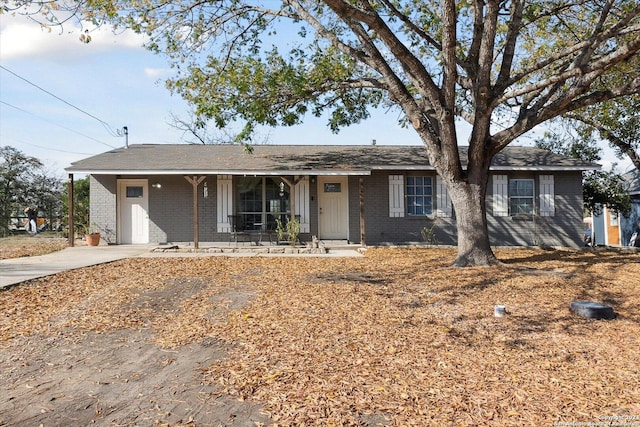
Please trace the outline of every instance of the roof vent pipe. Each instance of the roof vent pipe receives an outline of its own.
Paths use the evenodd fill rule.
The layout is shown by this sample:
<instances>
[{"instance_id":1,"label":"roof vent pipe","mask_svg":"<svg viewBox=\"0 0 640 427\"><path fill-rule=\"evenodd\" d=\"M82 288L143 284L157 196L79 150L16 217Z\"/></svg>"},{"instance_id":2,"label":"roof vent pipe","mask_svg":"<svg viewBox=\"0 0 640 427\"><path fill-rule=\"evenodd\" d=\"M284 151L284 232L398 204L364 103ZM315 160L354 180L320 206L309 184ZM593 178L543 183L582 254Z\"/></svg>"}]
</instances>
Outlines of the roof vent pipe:
<instances>
[{"instance_id":1,"label":"roof vent pipe","mask_svg":"<svg viewBox=\"0 0 640 427\"><path fill-rule=\"evenodd\" d=\"M372 139L371 141L371 145L374 146L376 145L376 139Z\"/></svg>"},{"instance_id":2,"label":"roof vent pipe","mask_svg":"<svg viewBox=\"0 0 640 427\"><path fill-rule=\"evenodd\" d=\"M128 127L126 126L124 126L123 129L125 137L125 148L126 150L129 146L128 141Z\"/></svg>"}]
</instances>

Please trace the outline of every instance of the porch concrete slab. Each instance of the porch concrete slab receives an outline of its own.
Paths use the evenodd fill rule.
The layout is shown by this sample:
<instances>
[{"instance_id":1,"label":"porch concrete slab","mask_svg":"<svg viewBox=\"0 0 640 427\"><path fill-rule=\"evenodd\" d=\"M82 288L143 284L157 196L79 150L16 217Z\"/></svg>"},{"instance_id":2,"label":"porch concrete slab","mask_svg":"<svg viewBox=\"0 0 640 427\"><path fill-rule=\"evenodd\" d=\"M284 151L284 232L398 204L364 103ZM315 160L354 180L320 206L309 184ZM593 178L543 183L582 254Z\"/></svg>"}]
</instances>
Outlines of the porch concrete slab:
<instances>
[{"instance_id":1,"label":"porch concrete slab","mask_svg":"<svg viewBox=\"0 0 640 427\"><path fill-rule=\"evenodd\" d=\"M309 258L318 257L325 258L348 257L362 257L363 255L355 250L331 250L324 254L302 254L282 253L278 254L272 253L265 253L252 251L224 252L149 252L138 255L141 258L186 258L209 257L290 257Z\"/></svg>"},{"instance_id":2,"label":"porch concrete slab","mask_svg":"<svg viewBox=\"0 0 640 427\"><path fill-rule=\"evenodd\" d=\"M325 258L346 257L360 257L365 256L356 248L341 248L337 249L329 248L326 253L294 253L286 252L284 247L281 253L270 252L268 247L233 247L229 248L225 247L215 247L217 249L222 249L221 251L213 250L209 250L213 247L202 247L198 250L191 248L182 248L177 250L157 251L151 251L138 255L142 258L156 258L161 257L174 258L187 257L185 258L202 257L213 257L217 256L236 257L317 257Z\"/></svg>"},{"instance_id":3,"label":"porch concrete slab","mask_svg":"<svg viewBox=\"0 0 640 427\"><path fill-rule=\"evenodd\" d=\"M44 255L0 260L0 288L20 283L25 281L47 276L65 271L114 261L126 258L136 257L148 252L151 247L135 245L120 245L114 246L102 245L100 246L82 246L68 247L60 251Z\"/></svg>"}]
</instances>

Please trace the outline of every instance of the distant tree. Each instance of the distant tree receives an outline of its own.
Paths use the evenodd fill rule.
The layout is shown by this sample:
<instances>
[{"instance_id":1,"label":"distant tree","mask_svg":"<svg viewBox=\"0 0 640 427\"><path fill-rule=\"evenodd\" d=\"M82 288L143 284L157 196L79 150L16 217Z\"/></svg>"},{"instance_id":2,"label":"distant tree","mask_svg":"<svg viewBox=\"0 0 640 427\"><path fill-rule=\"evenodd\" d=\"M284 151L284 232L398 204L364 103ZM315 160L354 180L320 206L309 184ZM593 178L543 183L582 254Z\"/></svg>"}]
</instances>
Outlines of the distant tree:
<instances>
[{"instance_id":1,"label":"distant tree","mask_svg":"<svg viewBox=\"0 0 640 427\"><path fill-rule=\"evenodd\" d=\"M603 207L606 207L623 215L627 216L631 208L631 199L629 195L625 190L624 181L620 174L616 173L609 173L601 171L595 171L585 174L583 185L583 195L585 208L591 213L596 215L600 214Z\"/></svg>"},{"instance_id":2,"label":"distant tree","mask_svg":"<svg viewBox=\"0 0 640 427\"><path fill-rule=\"evenodd\" d=\"M31 189L29 192L28 203L37 207L44 218L46 218L52 228L58 221L62 219L63 213L63 205L62 201L63 187L63 182L61 178L54 176L54 173L45 170L41 170L34 174L31 184Z\"/></svg>"},{"instance_id":3,"label":"distant tree","mask_svg":"<svg viewBox=\"0 0 640 427\"><path fill-rule=\"evenodd\" d=\"M615 164L612 171L588 171L583 174L583 197L585 210L594 214L599 214L602 208L606 207L626 215L631 207L631 200L623 185L624 181L621 175L615 171ZM591 128L583 125L576 128L565 129L565 132L547 132L543 138L536 140L536 146L568 157L575 158L590 162L597 162L601 160L602 150L598 145L599 141L594 136Z\"/></svg>"},{"instance_id":4,"label":"distant tree","mask_svg":"<svg viewBox=\"0 0 640 427\"><path fill-rule=\"evenodd\" d=\"M619 158L626 157L632 161L636 169L640 170L640 95L637 94L618 98L567 113L561 116L566 125L571 126L583 133L592 132L601 139L608 142L615 151ZM634 57L618 65L614 74L610 77L610 81L601 82L601 90L605 90L607 84L614 84L624 79L627 74L638 74L640 69L640 58Z\"/></svg>"},{"instance_id":5,"label":"distant tree","mask_svg":"<svg viewBox=\"0 0 640 427\"><path fill-rule=\"evenodd\" d=\"M619 158L626 156L631 160L636 169L640 170L640 96L623 98L619 100L606 102L596 108L590 108L567 115L565 118L581 125L589 127L614 148Z\"/></svg>"},{"instance_id":6,"label":"distant tree","mask_svg":"<svg viewBox=\"0 0 640 427\"><path fill-rule=\"evenodd\" d=\"M171 120L169 124L182 132L182 139L188 143L193 144L230 144L239 143L243 145L245 153L253 153L253 148L251 144L262 143L266 143L269 138L265 138L258 142L253 134L251 141L245 141L238 132L233 133L227 128L211 130L216 127L191 111L189 120L181 118L171 113Z\"/></svg>"},{"instance_id":7,"label":"distant tree","mask_svg":"<svg viewBox=\"0 0 640 427\"><path fill-rule=\"evenodd\" d=\"M33 189L32 185L34 177L42 166L42 164L37 158L28 156L13 147L8 146L4 146L0 148L0 235L5 236L9 234L9 227L10 219L17 211L21 207L33 201L31 193Z\"/></svg>"},{"instance_id":8,"label":"distant tree","mask_svg":"<svg viewBox=\"0 0 640 427\"><path fill-rule=\"evenodd\" d=\"M50 12L50 22L59 23L73 12L96 21L105 19L149 35L148 48L171 57L177 74L167 85L193 105L199 118L211 119L221 128L238 120L245 125L241 137L248 136L257 124L291 126L302 122L307 114L328 115L328 125L334 131L369 117L371 109L383 106L400 108L404 123L412 125L424 143L429 161L446 184L456 212L458 252L454 265L489 265L498 262L490 246L485 202L491 159L515 139L552 118L624 96L640 93L640 74L619 72L618 65L636 61L640 48L640 5L637 0L501 0L284 0L280 1L226 0L204 2L191 0L97 0L89 2L16 2L17 7L40 5ZM456 119L466 120L472 127L466 159L460 159Z\"/></svg>"},{"instance_id":9,"label":"distant tree","mask_svg":"<svg viewBox=\"0 0 640 427\"><path fill-rule=\"evenodd\" d=\"M77 229L82 229L81 232L84 233L84 228L90 226L89 221L89 213L90 187L89 176L81 179L75 180L73 185L74 189L74 223ZM62 207L64 214L64 224L68 227L69 222L68 211L69 197L68 186L64 186L62 197ZM72 234L79 230L70 231Z\"/></svg>"}]
</instances>

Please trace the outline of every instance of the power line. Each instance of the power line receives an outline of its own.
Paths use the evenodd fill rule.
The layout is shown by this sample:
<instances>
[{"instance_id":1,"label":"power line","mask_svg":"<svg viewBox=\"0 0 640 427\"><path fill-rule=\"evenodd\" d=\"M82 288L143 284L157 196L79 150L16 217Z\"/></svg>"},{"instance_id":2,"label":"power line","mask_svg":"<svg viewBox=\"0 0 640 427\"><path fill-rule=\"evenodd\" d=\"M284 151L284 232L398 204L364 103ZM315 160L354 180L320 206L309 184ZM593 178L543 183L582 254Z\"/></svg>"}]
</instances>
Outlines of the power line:
<instances>
[{"instance_id":1,"label":"power line","mask_svg":"<svg viewBox=\"0 0 640 427\"><path fill-rule=\"evenodd\" d=\"M72 104L56 95L21 76L1 65L0 64L0 68L8 72L18 78L35 87L51 96L82 113L96 120L101 123L104 128L114 137L123 136L118 132L113 130L110 125L106 122L82 109Z\"/></svg>"},{"instance_id":2,"label":"power line","mask_svg":"<svg viewBox=\"0 0 640 427\"><path fill-rule=\"evenodd\" d=\"M11 138L16 142L26 145L51 151L62 152L62 153L73 154L89 156L94 155L93 153L87 153L70 151L52 148L30 143L27 142L19 139Z\"/></svg>"},{"instance_id":3,"label":"power line","mask_svg":"<svg viewBox=\"0 0 640 427\"><path fill-rule=\"evenodd\" d=\"M79 135L94 141L111 148L117 148L114 146L106 143L90 136L84 134L80 132L57 123L37 115L26 110L11 104L4 101L0 100L0 104L3 104L20 111L33 116L39 119Z\"/></svg>"}]
</instances>

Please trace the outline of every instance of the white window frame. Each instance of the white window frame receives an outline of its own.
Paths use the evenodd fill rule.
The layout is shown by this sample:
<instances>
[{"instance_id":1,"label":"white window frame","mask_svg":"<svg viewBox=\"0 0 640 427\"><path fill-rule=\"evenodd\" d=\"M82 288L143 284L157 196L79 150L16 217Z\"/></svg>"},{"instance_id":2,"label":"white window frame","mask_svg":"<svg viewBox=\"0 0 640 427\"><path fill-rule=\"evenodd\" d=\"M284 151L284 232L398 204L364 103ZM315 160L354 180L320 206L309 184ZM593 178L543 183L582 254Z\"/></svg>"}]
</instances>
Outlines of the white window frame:
<instances>
[{"instance_id":1,"label":"white window frame","mask_svg":"<svg viewBox=\"0 0 640 427\"><path fill-rule=\"evenodd\" d=\"M217 180L217 232L231 232L231 225L228 220L229 216L233 215L233 200L234 190L232 175L218 175ZM305 176L294 186L295 208L295 215L300 215L300 232L305 233L310 232L310 192L309 177Z\"/></svg>"},{"instance_id":2,"label":"white window frame","mask_svg":"<svg viewBox=\"0 0 640 427\"><path fill-rule=\"evenodd\" d=\"M435 189L433 176L429 175L407 175L405 183L406 199L407 211L407 215L413 217L432 217L435 211L434 206L434 189ZM423 200L430 199L430 208L429 212L420 214L411 211L413 206L411 202L411 198L419 198ZM423 184L419 186L409 184L410 179L414 179L417 178L423 178ZM408 194L410 193L409 188L410 186L416 189L421 187L423 190L423 194ZM424 194L425 188L430 188L430 194ZM424 182L428 179L430 184L425 186ZM425 209L424 204L422 209Z\"/></svg>"},{"instance_id":3,"label":"white window frame","mask_svg":"<svg viewBox=\"0 0 640 427\"><path fill-rule=\"evenodd\" d=\"M513 178L509 180L509 184L508 188L509 194L509 216L531 215L535 214L536 209L535 202L535 180L530 178ZM519 195L512 195L512 182L531 182L531 195L525 195L527 196ZM513 212L512 201L515 199L521 200L526 199L531 199L531 208L530 212Z\"/></svg>"},{"instance_id":4,"label":"white window frame","mask_svg":"<svg viewBox=\"0 0 640 427\"><path fill-rule=\"evenodd\" d=\"M431 178L432 182L432 213L424 216L429 217L453 217L453 207L451 202L451 198L449 194L443 179L438 175L435 176L435 185L432 175L425 175ZM403 175L389 175L389 217L403 217L408 213L405 209L405 204L407 203L405 191L406 190L405 181L406 177ZM423 215L410 215L413 217L420 217ZM435 190L435 196L433 193Z\"/></svg>"},{"instance_id":5,"label":"white window frame","mask_svg":"<svg viewBox=\"0 0 640 427\"><path fill-rule=\"evenodd\" d=\"M527 215L532 215L539 211L539 216L555 216L555 194L554 175L539 175L537 182L539 186L536 190L536 180L534 178L533 199L533 212ZM514 179L528 179L526 178L517 178L509 179L509 175L493 175L493 185L492 204L494 217L519 216L515 213L510 212L510 204L509 183ZM536 191L538 192L538 206L535 206L536 200Z\"/></svg>"}]
</instances>

